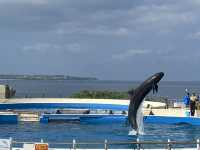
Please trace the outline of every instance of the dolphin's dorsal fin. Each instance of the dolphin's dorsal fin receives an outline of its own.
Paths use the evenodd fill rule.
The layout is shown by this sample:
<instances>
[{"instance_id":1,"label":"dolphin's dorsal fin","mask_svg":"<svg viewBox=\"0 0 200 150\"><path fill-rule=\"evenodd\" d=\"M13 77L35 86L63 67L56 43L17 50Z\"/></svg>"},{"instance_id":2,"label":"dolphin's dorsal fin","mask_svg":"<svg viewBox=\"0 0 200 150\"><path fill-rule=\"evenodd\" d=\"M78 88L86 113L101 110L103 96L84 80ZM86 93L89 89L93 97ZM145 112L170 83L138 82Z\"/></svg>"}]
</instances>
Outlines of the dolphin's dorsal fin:
<instances>
[{"instance_id":1,"label":"dolphin's dorsal fin","mask_svg":"<svg viewBox=\"0 0 200 150\"><path fill-rule=\"evenodd\" d=\"M135 91L136 90L132 89L128 91L128 93L130 97L134 96Z\"/></svg>"}]
</instances>

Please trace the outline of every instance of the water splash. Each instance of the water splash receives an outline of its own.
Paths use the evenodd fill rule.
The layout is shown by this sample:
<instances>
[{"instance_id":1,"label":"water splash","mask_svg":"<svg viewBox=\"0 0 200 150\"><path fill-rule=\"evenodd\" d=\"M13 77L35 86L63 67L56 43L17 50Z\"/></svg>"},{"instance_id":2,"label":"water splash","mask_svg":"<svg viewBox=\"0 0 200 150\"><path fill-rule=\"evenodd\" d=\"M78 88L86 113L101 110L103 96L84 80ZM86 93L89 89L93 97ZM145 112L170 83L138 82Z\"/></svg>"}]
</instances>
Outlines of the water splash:
<instances>
[{"instance_id":1,"label":"water splash","mask_svg":"<svg viewBox=\"0 0 200 150\"><path fill-rule=\"evenodd\" d=\"M136 131L133 129L130 130L128 135L139 135L137 134L142 135L144 135L144 131L143 118L143 101L137 111L136 121L138 126L138 130Z\"/></svg>"},{"instance_id":2,"label":"water splash","mask_svg":"<svg viewBox=\"0 0 200 150\"><path fill-rule=\"evenodd\" d=\"M138 134L139 134L143 135L144 133L143 116L144 118L143 113L143 102L142 102L139 108L138 107L136 122L137 120L138 128Z\"/></svg>"},{"instance_id":3,"label":"water splash","mask_svg":"<svg viewBox=\"0 0 200 150\"><path fill-rule=\"evenodd\" d=\"M133 129L130 130L128 135L134 136L132 135L137 135L137 132Z\"/></svg>"}]
</instances>

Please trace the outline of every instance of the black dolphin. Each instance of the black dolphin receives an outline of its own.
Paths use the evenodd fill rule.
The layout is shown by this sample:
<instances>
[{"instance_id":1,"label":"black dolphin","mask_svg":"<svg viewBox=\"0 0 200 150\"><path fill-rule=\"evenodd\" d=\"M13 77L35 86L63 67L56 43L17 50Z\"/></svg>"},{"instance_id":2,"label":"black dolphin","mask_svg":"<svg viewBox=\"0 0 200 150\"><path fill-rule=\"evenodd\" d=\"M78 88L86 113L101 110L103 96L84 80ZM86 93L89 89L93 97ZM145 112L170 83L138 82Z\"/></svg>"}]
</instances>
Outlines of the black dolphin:
<instances>
[{"instance_id":1,"label":"black dolphin","mask_svg":"<svg viewBox=\"0 0 200 150\"><path fill-rule=\"evenodd\" d=\"M137 133L138 135L138 126L136 118L137 117L137 113L138 109L142 103L146 95L152 90L153 90L153 93L158 91L158 87L157 83L161 80L164 75L164 73L163 72L159 72L150 77L146 80L138 87L135 90L129 91L130 99L130 101L128 113L128 119L131 126Z\"/></svg>"}]
</instances>

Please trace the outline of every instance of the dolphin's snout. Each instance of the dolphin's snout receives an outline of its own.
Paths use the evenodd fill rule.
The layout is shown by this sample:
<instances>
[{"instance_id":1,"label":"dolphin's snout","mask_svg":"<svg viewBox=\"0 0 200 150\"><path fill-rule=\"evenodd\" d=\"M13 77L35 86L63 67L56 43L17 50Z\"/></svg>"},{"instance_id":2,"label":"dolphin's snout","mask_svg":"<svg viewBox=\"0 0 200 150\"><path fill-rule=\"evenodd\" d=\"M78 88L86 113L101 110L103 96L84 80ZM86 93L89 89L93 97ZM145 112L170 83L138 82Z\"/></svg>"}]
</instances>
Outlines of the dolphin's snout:
<instances>
[{"instance_id":1,"label":"dolphin's snout","mask_svg":"<svg viewBox=\"0 0 200 150\"><path fill-rule=\"evenodd\" d=\"M154 77L157 83L163 78L164 74L163 72L158 72L160 73L156 73Z\"/></svg>"}]
</instances>

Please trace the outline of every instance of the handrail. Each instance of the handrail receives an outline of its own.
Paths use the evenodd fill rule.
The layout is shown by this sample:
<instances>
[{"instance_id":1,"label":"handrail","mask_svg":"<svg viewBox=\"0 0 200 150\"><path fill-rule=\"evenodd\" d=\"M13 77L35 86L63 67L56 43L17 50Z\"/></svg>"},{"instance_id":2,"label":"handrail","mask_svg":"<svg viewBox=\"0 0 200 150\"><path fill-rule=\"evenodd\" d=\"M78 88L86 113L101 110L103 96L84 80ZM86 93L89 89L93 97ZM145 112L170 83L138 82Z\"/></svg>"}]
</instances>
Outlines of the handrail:
<instances>
[{"instance_id":1,"label":"handrail","mask_svg":"<svg viewBox=\"0 0 200 150\"><path fill-rule=\"evenodd\" d=\"M118 145L129 144L167 144L165 145L170 144L181 144L186 145L193 144L197 144L197 141L168 141L170 142L166 141L126 141L122 142L114 141L109 142L107 139L107 144L112 145L116 145L120 144ZM81 145L88 145L86 144L90 145L105 144L105 142L76 142L76 144ZM38 142L24 142L16 141L12 141L12 143L17 144L25 144L40 143ZM73 142L47 142L50 144L73 144Z\"/></svg>"},{"instance_id":2,"label":"handrail","mask_svg":"<svg viewBox=\"0 0 200 150\"><path fill-rule=\"evenodd\" d=\"M180 145L187 145L196 144L199 149L200 145L200 140L198 139L195 141L170 141L168 138L168 141L140 141L138 137L136 141L110 141L106 140L101 142L76 142L76 140L74 140L71 142L48 142L48 144L65 145L63 144L68 145L73 145L73 147L76 147L76 145L104 145L106 149L107 149L109 145L119 145L134 144L138 146L139 148L141 145L145 145L149 144L154 145L154 144L167 145L169 147L170 147L175 144ZM29 144L40 143L40 142L24 142L12 140L12 144ZM43 141L41 138L41 143L44 143L43 142Z\"/></svg>"}]
</instances>

